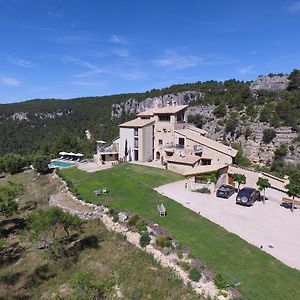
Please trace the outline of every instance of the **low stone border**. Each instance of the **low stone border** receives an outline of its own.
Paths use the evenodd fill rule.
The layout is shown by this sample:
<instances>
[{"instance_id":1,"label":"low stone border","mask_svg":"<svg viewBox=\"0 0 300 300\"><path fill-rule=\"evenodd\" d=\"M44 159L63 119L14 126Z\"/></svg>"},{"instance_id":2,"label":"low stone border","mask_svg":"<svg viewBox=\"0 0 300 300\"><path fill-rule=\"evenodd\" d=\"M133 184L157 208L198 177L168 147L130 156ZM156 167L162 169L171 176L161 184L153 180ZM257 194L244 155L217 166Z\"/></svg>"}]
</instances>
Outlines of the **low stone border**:
<instances>
[{"instance_id":1,"label":"low stone border","mask_svg":"<svg viewBox=\"0 0 300 300\"><path fill-rule=\"evenodd\" d=\"M152 237L150 244L143 248L140 245L140 233L129 230L126 226L112 220L112 217L108 215L109 211L107 208L79 200L75 195L73 195L67 186L66 182L56 174L53 174L54 178L58 178L62 184L60 191L62 193L76 203L89 208L93 208L94 212L83 212L64 206L56 199L55 195L52 195L49 200L49 205L59 207L63 210L79 216L81 218L85 220L100 219L108 230L121 234L132 244L138 248L152 255L156 261L160 263L164 267L171 268L175 273L175 274L183 280L184 284L190 284L195 292L199 295L206 297L211 297L220 300L231 299L232 297L230 290L226 291L227 297L219 294L223 291L218 290L213 281L209 280L203 275L199 282L194 282L189 279L188 272L184 270L179 266L171 255L165 255L159 250L154 247L155 241ZM148 232L151 232L151 228L148 227Z\"/></svg>"}]
</instances>

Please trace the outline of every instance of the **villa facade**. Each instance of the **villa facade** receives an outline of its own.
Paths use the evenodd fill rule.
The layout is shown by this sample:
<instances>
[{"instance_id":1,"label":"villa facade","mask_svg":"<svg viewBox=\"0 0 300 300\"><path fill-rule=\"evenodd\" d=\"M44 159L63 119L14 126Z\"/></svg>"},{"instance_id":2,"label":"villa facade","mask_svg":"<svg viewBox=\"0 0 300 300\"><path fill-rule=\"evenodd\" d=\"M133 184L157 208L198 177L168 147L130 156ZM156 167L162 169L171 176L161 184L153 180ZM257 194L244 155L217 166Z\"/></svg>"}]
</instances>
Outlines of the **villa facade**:
<instances>
[{"instance_id":1,"label":"villa facade","mask_svg":"<svg viewBox=\"0 0 300 300\"><path fill-rule=\"evenodd\" d=\"M152 108L138 114L136 119L130 121L119 125L119 130L120 136L113 144L110 148L118 149L118 159L124 161L131 161L142 162L159 161L169 169L184 174L195 173L199 173L219 170L231 164L233 159L237 155L237 150L206 137L206 131L198 128L187 122L187 105L178 105L174 104L161 108ZM98 154L103 157L105 152Z\"/></svg>"}]
</instances>

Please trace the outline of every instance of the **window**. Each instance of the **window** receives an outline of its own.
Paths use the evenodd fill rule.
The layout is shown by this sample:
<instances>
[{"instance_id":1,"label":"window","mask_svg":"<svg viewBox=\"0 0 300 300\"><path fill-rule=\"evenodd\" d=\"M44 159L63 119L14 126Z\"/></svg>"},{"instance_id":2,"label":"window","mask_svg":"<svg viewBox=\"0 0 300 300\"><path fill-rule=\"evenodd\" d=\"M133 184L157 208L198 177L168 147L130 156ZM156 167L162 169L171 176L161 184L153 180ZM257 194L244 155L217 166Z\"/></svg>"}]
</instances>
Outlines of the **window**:
<instances>
[{"instance_id":1,"label":"window","mask_svg":"<svg viewBox=\"0 0 300 300\"><path fill-rule=\"evenodd\" d=\"M170 119L170 115L159 115L159 121L168 121L169 123Z\"/></svg>"},{"instance_id":2,"label":"window","mask_svg":"<svg viewBox=\"0 0 300 300\"><path fill-rule=\"evenodd\" d=\"M134 128L134 136L138 136L138 128Z\"/></svg>"},{"instance_id":3,"label":"window","mask_svg":"<svg viewBox=\"0 0 300 300\"><path fill-rule=\"evenodd\" d=\"M134 147L137 148L138 148L138 138L134 138Z\"/></svg>"},{"instance_id":4,"label":"window","mask_svg":"<svg viewBox=\"0 0 300 300\"><path fill-rule=\"evenodd\" d=\"M178 141L179 145L184 146L185 143L185 139L183 138L179 138Z\"/></svg>"},{"instance_id":5,"label":"window","mask_svg":"<svg viewBox=\"0 0 300 300\"><path fill-rule=\"evenodd\" d=\"M158 142L159 145L162 145L163 144L163 140L161 139L159 139Z\"/></svg>"}]
</instances>

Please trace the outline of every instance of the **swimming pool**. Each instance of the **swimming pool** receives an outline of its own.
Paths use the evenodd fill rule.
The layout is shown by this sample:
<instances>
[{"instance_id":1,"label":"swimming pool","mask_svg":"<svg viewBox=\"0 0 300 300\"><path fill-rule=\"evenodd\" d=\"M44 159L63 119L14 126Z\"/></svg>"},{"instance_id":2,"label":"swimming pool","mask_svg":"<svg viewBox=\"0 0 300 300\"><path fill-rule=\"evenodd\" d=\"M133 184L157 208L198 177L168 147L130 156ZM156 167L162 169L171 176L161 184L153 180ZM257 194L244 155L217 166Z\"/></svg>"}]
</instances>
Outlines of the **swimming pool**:
<instances>
[{"instance_id":1,"label":"swimming pool","mask_svg":"<svg viewBox=\"0 0 300 300\"><path fill-rule=\"evenodd\" d=\"M53 160L52 162L51 160L50 166L56 168L64 168L74 166L74 163L70 162L59 161Z\"/></svg>"}]
</instances>

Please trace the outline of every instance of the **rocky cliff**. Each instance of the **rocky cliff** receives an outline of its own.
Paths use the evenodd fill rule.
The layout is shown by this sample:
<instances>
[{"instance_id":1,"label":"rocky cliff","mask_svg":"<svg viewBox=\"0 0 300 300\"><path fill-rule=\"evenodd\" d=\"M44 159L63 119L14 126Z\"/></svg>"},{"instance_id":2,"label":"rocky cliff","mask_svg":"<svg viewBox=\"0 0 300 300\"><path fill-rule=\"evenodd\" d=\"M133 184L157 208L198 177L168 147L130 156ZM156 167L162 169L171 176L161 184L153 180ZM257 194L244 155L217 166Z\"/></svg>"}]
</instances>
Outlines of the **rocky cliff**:
<instances>
[{"instance_id":1,"label":"rocky cliff","mask_svg":"<svg viewBox=\"0 0 300 300\"><path fill-rule=\"evenodd\" d=\"M287 89L289 82L288 75L275 75L273 76L259 76L256 81L253 82L250 86L250 90L254 92L261 91L275 92L279 92Z\"/></svg>"},{"instance_id":2,"label":"rocky cliff","mask_svg":"<svg viewBox=\"0 0 300 300\"><path fill-rule=\"evenodd\" d=\"M111 114L112 118L119 118L125 114L134 114L139 113L146 110L150 108L160 107L164 107L171 103L175 103L179 105L184 105L194 101L205 96L205 94L200 92L190 91L187 91L174 94L168 94L161 96L148 98L140 102L133 98L128 99L127 101L120 104L112 104L112 112Z\"/></svg>"}]
</instances>

